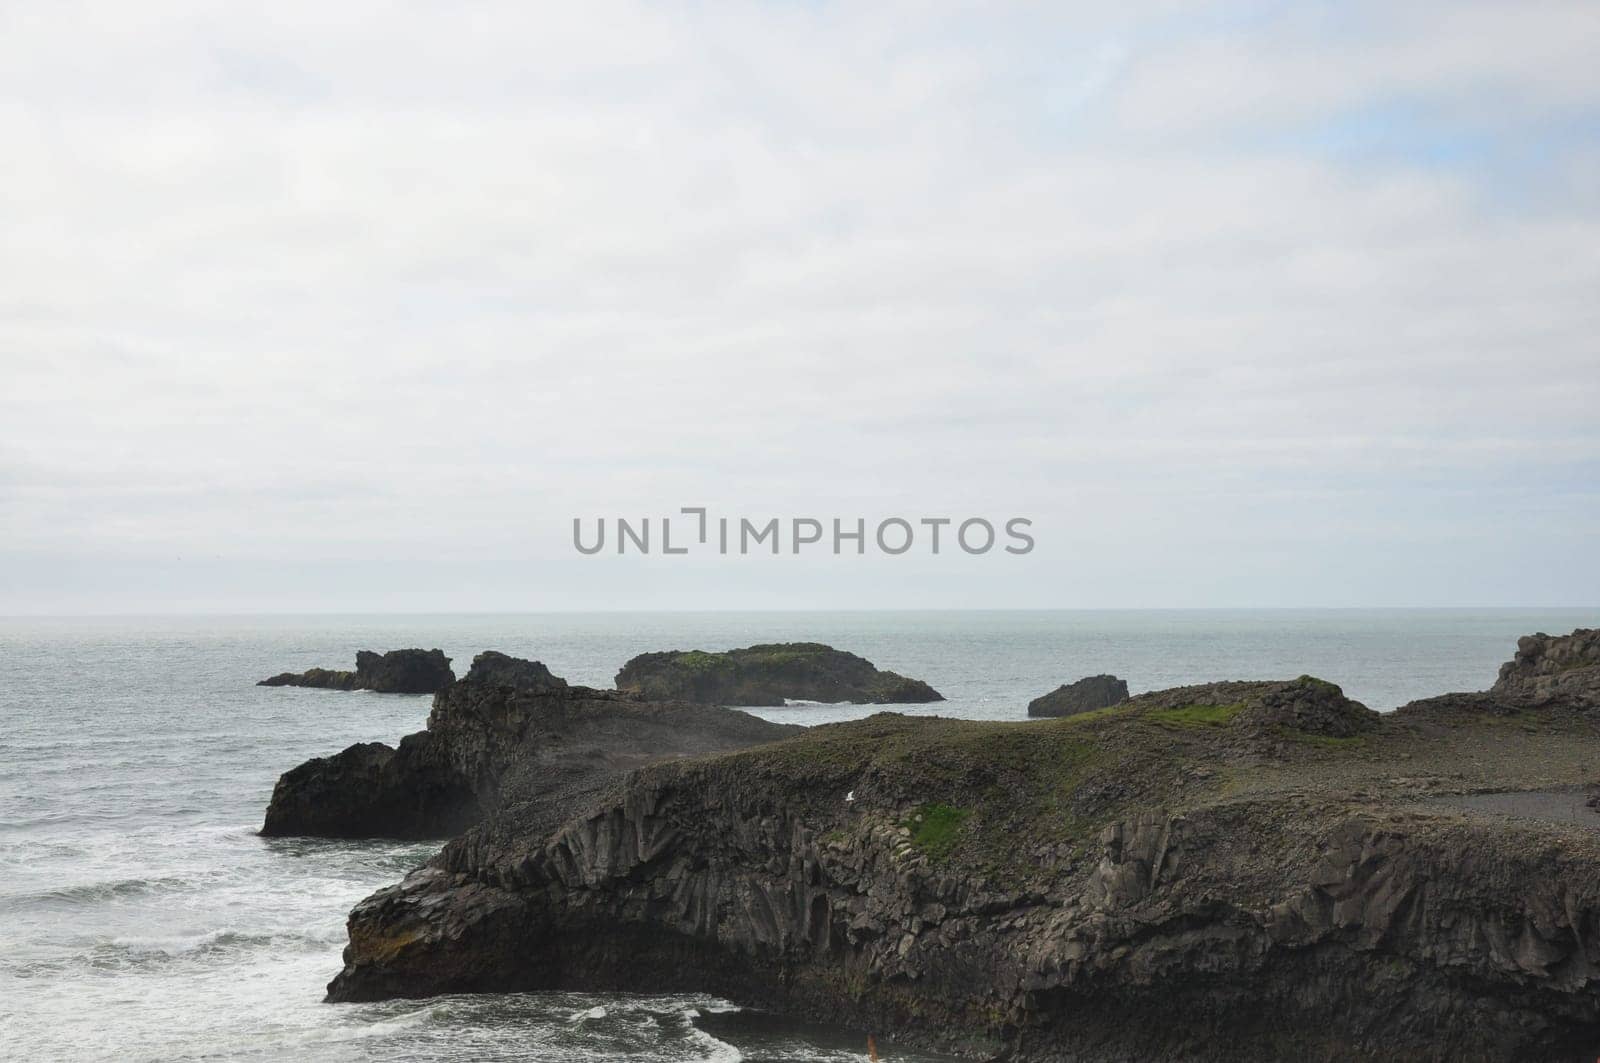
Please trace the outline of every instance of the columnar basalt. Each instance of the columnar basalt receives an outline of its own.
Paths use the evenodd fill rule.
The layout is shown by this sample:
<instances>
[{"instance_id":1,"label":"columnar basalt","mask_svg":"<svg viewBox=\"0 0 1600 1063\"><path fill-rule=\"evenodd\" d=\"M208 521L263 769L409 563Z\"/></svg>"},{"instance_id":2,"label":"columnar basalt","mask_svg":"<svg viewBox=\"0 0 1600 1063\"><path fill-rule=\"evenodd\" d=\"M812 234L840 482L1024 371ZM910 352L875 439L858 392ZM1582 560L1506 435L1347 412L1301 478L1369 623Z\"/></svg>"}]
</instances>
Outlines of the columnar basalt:
<instances>
[{"instance_id":1,"label":"columnar basalt","mask_svg":"<svg viewBox=\"0 0 1600 1063\"><path fill-rule=\"evenodd\" d=\"M1145 695L1111 708L1027 725L881 715L718 756L655 763L615 781L561 819L518 804L463 834L424 869L357 906L333 1000L533 988L698 990L797 1015L833 1019L974 1056L1019 1060L1428 1059L1593 1059L1600 1047L1600 825L1574 816L1600 753L1597 719L1565 698L1493 712L1428 709L1380 717L1319 679L1209 684ZM1516 798L1514 817L1483 800L1496 792Z\"/></svg>"}]
</instances>

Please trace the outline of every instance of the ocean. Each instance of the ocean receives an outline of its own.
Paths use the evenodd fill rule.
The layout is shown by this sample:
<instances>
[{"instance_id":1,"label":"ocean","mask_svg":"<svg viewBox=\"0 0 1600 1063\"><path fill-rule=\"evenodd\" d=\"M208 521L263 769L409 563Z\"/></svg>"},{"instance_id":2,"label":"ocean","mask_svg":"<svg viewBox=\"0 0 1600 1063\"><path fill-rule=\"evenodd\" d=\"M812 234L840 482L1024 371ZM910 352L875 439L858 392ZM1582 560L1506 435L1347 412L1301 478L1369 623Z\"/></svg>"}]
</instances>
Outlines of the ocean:
<instances>
[{"instance_id":1,"label":"ocean","mask_svg":"<svg viewBox=\"0 0 1600 1063\"><path fill-rule=\"evenodd\" d=\"M356 650L440 646L461 674L483 648L539 659L571 682L605 687L629 656L656 649L722 649L764 641L823 641L932 684L949 700L900 711L1021 721L1028 700L1087 673L1114 672L1138 691L1207 680L1318 675L1381 711L1429 694L1487 687L1521 634L1600 625L1599 610L696 613L0 619L0 1055L29 1060L628 1060L642 1063L866 1059L865 1034L770 1020L711 997L553 993L324 1005L323 986L339 968L346 912L356 901L428 858L436 845L261 838L255 834L276 776L300 762L361 741L393 741L424 726L430 698L254 686L258 678L315 666L352 667ZM810 724L871 714L872 706L795 706L756 711L769 718ZM880 1045L884 1059L913 1063L937 1058Z\"/></svg>"}]
</instances>

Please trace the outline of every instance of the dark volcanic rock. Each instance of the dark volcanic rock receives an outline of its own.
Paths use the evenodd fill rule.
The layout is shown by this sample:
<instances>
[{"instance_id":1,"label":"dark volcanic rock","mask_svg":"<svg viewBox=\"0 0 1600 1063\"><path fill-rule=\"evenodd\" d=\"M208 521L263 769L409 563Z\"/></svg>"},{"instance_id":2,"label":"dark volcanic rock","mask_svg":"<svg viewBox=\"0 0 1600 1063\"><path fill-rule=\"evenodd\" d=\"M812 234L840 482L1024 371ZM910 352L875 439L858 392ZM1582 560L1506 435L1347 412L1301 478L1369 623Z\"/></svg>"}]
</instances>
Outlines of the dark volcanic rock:
<instances>
[{"instance_id":1,"label":"dark volcanic rock","mask_svg":"<svg viewBox=\"0 0 1600 1063\"><path fill-rule=\"evenodd\" d=\"M1028 703L1027 714L1031 717L1060 717L1113 706L1129 699L1127 682L1108 673L1083 678L1071 684L1066 684Z\"/></svg>"},{"instance_id":2,"label":"dark volcanic rock","mask_svg":"<svg viewBox=\"0 0 1600 1063\"><path fill-rule=\"evenodd\" d=\"M1303 1059L1558 1060L1600 1055L1600 832L1533 811L1521 818L1443 803L1440 795L1522 790L1580 795L1600 752L1597 721L1553 704L1506 719L1469 713L1443 729L1373 713L1319 679L1213 683L1142 695L1108 711L1023 725L880 714L728 755L656 763L596 789L559 822L546 803L515 804L452 842L427 866L353 910L344 969L329 987L331 1000L361 1000L461 991L562 989L708 992L788 1014L828 1019L986 1058L1032 1061Z\"/></svg>"},{"instance_id":3,"label":"dark volcanic rock","mask_svg":"<svg viewBox=\"0 0 1600 1063\"><path fill-rule=\"evenodd\" d=\"M275 786L261 833L266 836L297 836L418 839L448 837L468 828L482 817L484 810L470 781L456 771L432 734L422 732L405 737L397 750L381 743L359 743L333 756L314 759L282 775Z\"/></svg>"},{"instance_id":4,"label":"dark volcanic rock","mask_svg":"<svg viewBox=\"0 0 1600 1063\"><path fill-rule=\"evenodd\" d=\"M862 657L818 643L763 644L717 653L698 651L671 651L641 654L627 662L616 677L617 688L635 690L652 699L693 701L704 704L779 706L790 700L868 704L924 703L944 700L940 694L924 682L879 669Z\"/></svg>"},{"instance_id":5,"label":"dark volcanic rock","mask_svg":"<svg viewBox=\"0 0 1600 1063\"><path fill-rule=\"evenodd\" d=\"M314 668L302 673L283 673L261 681L256 685L269 686L296 686L348 690L365 689L378 692L412 694L435 693L456 680L448 659L439 649L425 650L415 648L390 651L382 654L365 650L358 652L354 672Z\"/></svg>"},{"instance_id":6,"label":"dark volcanic rock","mask_svg":"<svg viewBox=\"0 0 1600 1063\"><path fill-rule=\"evenodd\" d=\"M648 702L632 693L568 686L539 663L482 653L468 676L435 695L426 730L405 737L397 749L374 743L354 746L335 756L313 760L284 774L273 791L262 834L346 837L444 838L455 834L507 804L532 802L541 806L527 815L556 815L626 771L664 758L730 750L793 735L799 728L770 723L733 710L697 705Z\"/></svg>"},{"instance_id":7,"label":"dark volcanic rock","mask_svg":"<svg viewBox=\"0 0 1600 1063\"><path fill-rule=\"evenodd\" d=\"M469 681L513 687L547 689L564 688L568 685L565 680L555 676L541 662L512 657L497 651L485 651L475 656L466 677Z\"/></svg>"}]
</instances>

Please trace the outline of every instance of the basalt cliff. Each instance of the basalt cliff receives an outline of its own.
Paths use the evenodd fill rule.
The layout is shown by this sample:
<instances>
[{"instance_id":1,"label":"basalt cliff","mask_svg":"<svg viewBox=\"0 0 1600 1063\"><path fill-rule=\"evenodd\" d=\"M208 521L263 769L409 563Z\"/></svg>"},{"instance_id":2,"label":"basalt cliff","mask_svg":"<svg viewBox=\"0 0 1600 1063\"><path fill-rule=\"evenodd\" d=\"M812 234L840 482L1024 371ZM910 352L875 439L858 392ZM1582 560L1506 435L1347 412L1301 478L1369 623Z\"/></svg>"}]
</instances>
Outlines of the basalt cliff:
<instances>
[{"instance_id":1,"label":"basalt cliff","mask_svg":"<svg viewBox=\"0 0 1600 1063\"><path fill-rule=\"evenodd\" d=\"M351 914L344 968L328 990L333 1001L522 989L707 990L747 1005L831 1020L972 1056L1019 1061L1180 1060L1593 1060L1600 1051L1600 817L1585 802L1600 773L1600 661L1592 631L1526 640L1491 691L1434 698L1380 717L1319 679L1217 683L1145 694L1113 707L1035 723L987 723L885 713L727 754L660 761L612 779L574 805L506 804L401 883L364 900Z\"/></svg>"},{"instance_id":2,"label":"basalt cliff","mask_svg":"<svg viewBox=\"0 0 1600 1063\"><path fill-rule=\"evenodd\" d=\"M790 701L868 704L909 704L942 701L944 697L925 682L880 669L860 656L819 643L782 643L757 645L716 653L694 650L642 654L628 661L615 677L616 687L656 699L743 706L781 706Z\"/></svg>"},{"instance_id":3,"label":"basalt cliff","mask_svg":"<svg viewBox=\"0 0 1600 1063\"><path fill-rule=\"evenodd\" d=\"M540 663L489 651L477 655L467 675L436 693L426 729L402 738L396 748L377 742L354 745L333 756L313 759L284 774L275 786L261 833L268 836L383 837L407 839L451 837L506 805L536 805L539 816L568 811L616 776L656 760L739 748L792 735L800 728L770 723L733 710L690 704L649 702L634 693L570 686Z\"/></svg>"}]
</instances>

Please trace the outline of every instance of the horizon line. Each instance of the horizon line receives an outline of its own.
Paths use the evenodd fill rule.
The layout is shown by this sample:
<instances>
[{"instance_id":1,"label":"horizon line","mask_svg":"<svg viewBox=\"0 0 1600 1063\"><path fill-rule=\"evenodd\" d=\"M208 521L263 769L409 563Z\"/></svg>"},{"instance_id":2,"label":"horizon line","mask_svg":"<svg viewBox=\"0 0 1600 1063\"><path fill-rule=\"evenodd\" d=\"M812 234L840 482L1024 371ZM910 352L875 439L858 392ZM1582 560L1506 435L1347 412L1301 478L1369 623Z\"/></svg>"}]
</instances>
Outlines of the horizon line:
<instances>
[{"instance_id":1,"label":"horizon line","mask_svg":"<svg viewBox=\"0 0 1600 1063\"><path fill-rule=\"evenodd\" d=\"M356 617L560 616L754 614L785 615L859 613L935 614L946 613L979 614L1012 613L1164 613L1423 612L1446 613L1491 612L1600 612L1600 605L1477 605L1323 605L1131 606L861 607L740 608L736 607L680 608L665 607L598 609L447 609L433 610L293 609L248 611L197 610L141 610L94 612L34 612L0 613L0 621L37 620L193 618Z\"/></svg>"}]
</instances>

